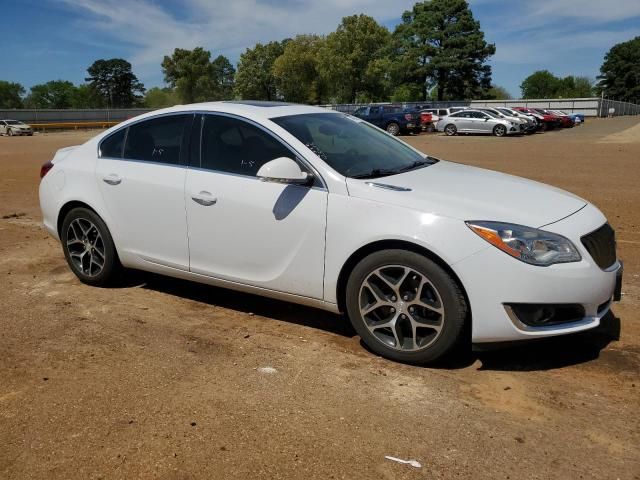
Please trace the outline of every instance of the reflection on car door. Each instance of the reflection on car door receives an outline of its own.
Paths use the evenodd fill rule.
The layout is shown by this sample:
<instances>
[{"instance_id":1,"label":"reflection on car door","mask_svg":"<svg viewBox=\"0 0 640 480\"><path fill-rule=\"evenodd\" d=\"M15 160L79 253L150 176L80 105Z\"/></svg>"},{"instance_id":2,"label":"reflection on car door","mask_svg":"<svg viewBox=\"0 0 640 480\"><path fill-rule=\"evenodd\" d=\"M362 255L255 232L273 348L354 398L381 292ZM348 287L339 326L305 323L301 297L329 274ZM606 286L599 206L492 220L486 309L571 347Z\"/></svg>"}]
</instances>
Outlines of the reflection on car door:
<instances>
[{"instance_id":1,"label":"reflection on car door","mask_svg":"<svg viewBox=\"0 0 640 480\"><path fill-rule=\"evenodd\" d=\"M113 228L120 255L132 255L139 259L184 270L188 270L188 250L184 195L184 181L186 173L186 135L194 116L182 114L160 116L133 124L119 131L102 141L96 168L97 183L102 194L106 205L117 228Z\"/></svg>"},{"instance_id":2,"label":"reflection on car door","mask_svg":"<svg viewBox=\"0 0 640 480\"><path fill-rule=\"evenodd\" d=\"M320 299L323 295L324 250L327 201L327 190L319 184L312 186L288 185L263 181L255 176L262 164L279 157L297 158L289 148L265 130L243 119L223 114L205 114L200 119L200 154L192 157L193 168L187 170L185 197L188 223L191 271L197 273L243 284Z\"/></svg>"}]
</instances>

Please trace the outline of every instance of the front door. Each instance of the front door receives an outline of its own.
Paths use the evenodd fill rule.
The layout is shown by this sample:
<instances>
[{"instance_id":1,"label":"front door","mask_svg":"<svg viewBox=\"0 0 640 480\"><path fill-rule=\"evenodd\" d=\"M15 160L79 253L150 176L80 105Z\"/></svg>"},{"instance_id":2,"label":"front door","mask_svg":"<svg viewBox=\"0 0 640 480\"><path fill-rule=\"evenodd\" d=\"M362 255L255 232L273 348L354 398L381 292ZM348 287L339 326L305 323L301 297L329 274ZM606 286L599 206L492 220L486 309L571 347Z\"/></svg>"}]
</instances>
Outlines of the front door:
<instances>
[{"instance_id":1,"label":"front door","mask_svg":"<svg viewBox=\"0 0 640 480\"><path fill-rule=\"evenodd\" d=\"M202 117L200 161L188 170L185 187L185 196L189 235L190 267L192 272L248 285L320 299L323 298L323 285L327 192L320 184L311 186L287 185L262 181L255 176L258 170L265 162L284 156L295 159L293 152L279 140L260 127L243 119L221 114L207 114Z\"/></svg>"}]
</instances>

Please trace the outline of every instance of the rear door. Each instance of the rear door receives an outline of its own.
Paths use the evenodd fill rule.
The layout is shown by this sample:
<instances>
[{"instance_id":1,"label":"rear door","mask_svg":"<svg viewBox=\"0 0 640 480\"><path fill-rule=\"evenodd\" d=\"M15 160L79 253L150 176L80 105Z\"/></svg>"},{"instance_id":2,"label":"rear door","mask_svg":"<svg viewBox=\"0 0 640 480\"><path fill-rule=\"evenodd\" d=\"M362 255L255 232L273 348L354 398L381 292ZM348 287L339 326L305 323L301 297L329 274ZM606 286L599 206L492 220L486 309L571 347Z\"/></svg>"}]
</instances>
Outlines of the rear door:
<instances>
[{"instance_id":1,"label":"rear door","mask_svg":"<svg viewBox=\"0 0 640 480\"><path fill-rule=\"evenodd\" d=\"M133 124L115 133L101 142L100 153L96 169L97 183L115 225L113 233L121 255L131 256L136 259L184 270L188 269L188 246L184 195L188 134L194 114L173 114L154 117Z\"/></svg>"}]
</instances>

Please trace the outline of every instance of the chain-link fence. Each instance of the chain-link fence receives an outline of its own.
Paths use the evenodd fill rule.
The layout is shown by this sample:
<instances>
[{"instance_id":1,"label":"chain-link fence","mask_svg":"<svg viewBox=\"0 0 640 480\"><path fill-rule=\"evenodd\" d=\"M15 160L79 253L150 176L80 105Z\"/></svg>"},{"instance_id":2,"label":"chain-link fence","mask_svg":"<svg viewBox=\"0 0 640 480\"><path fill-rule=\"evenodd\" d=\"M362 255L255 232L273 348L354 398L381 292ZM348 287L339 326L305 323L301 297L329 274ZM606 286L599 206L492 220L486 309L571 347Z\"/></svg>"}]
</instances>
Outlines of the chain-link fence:
<instances>
[{"instance_id":1,"label":"chain-link fence","mask_svg":"<svg viewBox=\"0 0 640 480\"><path fill-rule=\"evenodd\" d=\"M606 98L592 97L590 98L553 99L488 100L454 101L397 102L393 104L400 105L406 108L444 108L460 106L477 107L497 107L495 106L538 108L563 111L567 113L581 113L589 117L601 117L627 115L640 115L640 105L632 103L616 101ZM368 104L329 104L324 107L347 113L352 113L359 107Z\"/></svg>"},{"instance_id":2,"label":"chain-link fence","mask_svg":"<svg viewBox=\"0 0 640 480\"><path fill-rule=\"evenodd\" d=\"M433 101L396 103L408 108L444 108L456 106L490 106L527 107L560 110L570 113L582 113L586 116L593 117L602 117L640 114L640 105L634 103L617 101L605 98L594 97L592 98L555 99L501 100L446 101L442 102ZM40 124L51 123L114 122L122 121L153 110L141 108L131 108L129 109L8 109L0 110L0 119L11 119ZM347 113L351 113L364 104L330 104L321 106Z\"/></svg>"}]
</instances>

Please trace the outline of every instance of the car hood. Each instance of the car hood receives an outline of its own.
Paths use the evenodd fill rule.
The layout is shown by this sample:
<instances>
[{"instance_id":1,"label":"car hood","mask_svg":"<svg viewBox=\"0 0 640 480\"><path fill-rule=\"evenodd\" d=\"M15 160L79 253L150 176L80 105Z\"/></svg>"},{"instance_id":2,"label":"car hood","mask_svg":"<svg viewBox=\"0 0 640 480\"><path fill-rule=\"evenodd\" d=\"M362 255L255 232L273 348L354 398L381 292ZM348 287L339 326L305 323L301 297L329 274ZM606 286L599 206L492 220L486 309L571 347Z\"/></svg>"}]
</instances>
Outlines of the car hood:
<instances>
[{"instance_id":1,"label":"car hood","mask_svg":"<svg viewBox=\"0 0 640 480\"><path fill-rule=\"evenodd\" d=\"M488 170L445 161L440 161L433 165L401 174L367 180L347 178L347 185L350 196L396 205L428 213L464 220L486 220L507 222L534 227L540 227L571 215L585 206L586 201L568 192L540 183L522 178Z\"/></svg>"}]
</instances>

